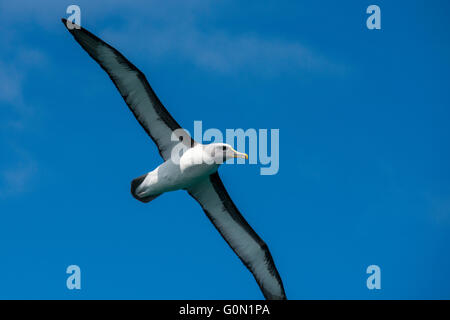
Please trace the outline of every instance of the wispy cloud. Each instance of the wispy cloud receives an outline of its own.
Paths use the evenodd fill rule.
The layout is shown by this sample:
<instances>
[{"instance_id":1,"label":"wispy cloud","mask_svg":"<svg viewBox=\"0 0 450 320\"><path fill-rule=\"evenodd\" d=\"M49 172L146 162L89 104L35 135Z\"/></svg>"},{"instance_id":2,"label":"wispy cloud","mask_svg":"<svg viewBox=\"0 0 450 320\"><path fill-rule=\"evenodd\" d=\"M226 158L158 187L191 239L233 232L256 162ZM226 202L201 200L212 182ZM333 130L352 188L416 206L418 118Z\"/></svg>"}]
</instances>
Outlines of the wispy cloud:
<instances>
[{"instance_id":1,"label":"wispy cloud","mask_svg":"<svg viewBox=\"0 0 450 320\"><path fill-rule=\"evenodd\" d=\"M0 199L20 194L29 190L38 168L37 162L32 154L25 150L17 138L20 133L29 134L29 127L34 121L35 112L33 103L27 96L27 83L36 71L41 72L43 67L48 66L48 60L45 52L28 44L23 42L12 25L8 25L6 21L12 21L12 17L6 18L7 12L1 11L4 7L3 1L0 7L0 41L2 45L0 52L0 110L1 114L0 123L1 150L0 165Z\"/></svg>"},{"instance_id":2,"label":"wispy cloud","mask_svg":"<svg viewBox=\"0 0 450 320\"><path fill-rule=\"evenodd\" d=\"M37 49L24 47L23 45L12 48L9 48L8 57L0 61L0 108L9 108L8 116L0 118L0 129L6 127L14 129L23 129L26 123L33 115L33 108L27 98L25 90L25 84L31 73L42 70L48 64L46 56L43 52Z\"/></svg>"},{"instance_id":3,"label":"wispy cloud","mask_svg":"<svg viewBox=\"0 0 450 320\"><path fill-rule=\"evenodd\" d=\"M0 198L4 198L21 194L30 190L31 188L31 184L37 170L37 165L35 160L25 151L18 148L13 148L13 150L9 150L14 153L16 161L12 164L3 166L0 172Z\"/></svg>"},{"instance_id":4,"label":"wispy cloud","mask_svg":"<svg viewBox=\"0 0 450 320\"><path fill-rule=\"evenodd\" d=\"M23 104L22 85L22 80L23 76L17 69L17 68L13 66L0 61L0 101L6 102L10 104L14 104L16 103Z\"/></svg>"},{"instance_id":5,"label":"wispy cloud","mask_svg":"<svg viewBox=\"0 0 450 320\"><path fill-rule=\"evenodd\" d=\"M27 191L27 187L36 170L34 163L28 163L20 164L6 171L2 171L2 186L0 190L0 195L3 197L14 195Z\"/></svg>"},{"instance_id":6,"label":"wispy cloud","mask_svg":"<svg viewBox=\"0 0 450 320\"><path fill-rule=\"evenodd\" d=\"M119 29L108 29L102 32L103 37L126 48L132 48L151 58L165 59L178 55L187 61L196 65L214 72L229 73L244 71L249 71L260 74L271 75L284 72L303 70L339 74L346 71L346 67L331 60L297 41L289 41L270 37L266 37L253 33L230 34L224 30L207 32L197 27L194 22L183 23L178 25L146 25L144 29L139 25L132 22Z\"/></svg>"},{"instance_id":7,"label":"wispy cloud","mask_svg":"<svg viewBox=\"0 0 450 320\"><path fill-rule=\"evenodd\" d=\"M100 35L116 46L144 54L150 58L157 58L162 61L176 57L212 72L225 73L248 72L264 75L271 75L302 70L339 75L348 71L348 66L298 40L293 40L243 29L238 32L220 24L205 27L204 20L212 21L216 18L220 20L225 3L216 4L209 1L199 0L182 2L169 0L163 2L156 0L125 2L117 0L91 2L80 0L76 3L81 9L81 20L83 26ZM5 2L0 6L0 16L22 22L26 21L38 24L47 29L60 28L58 17L67 16L65 11L69 3L52 0L41 2L25 0L21 7ZM116 22L107 26L112 19Z\"/></svg>"}]
</instances>

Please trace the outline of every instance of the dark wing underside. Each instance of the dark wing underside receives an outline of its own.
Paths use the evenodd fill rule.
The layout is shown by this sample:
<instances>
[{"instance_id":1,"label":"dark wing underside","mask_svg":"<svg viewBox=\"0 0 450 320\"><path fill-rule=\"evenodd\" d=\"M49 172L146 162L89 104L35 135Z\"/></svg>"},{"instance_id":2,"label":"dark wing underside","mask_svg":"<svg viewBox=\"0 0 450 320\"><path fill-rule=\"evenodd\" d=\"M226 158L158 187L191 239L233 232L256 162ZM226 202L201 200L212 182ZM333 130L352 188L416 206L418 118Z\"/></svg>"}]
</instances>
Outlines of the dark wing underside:
<instances>
[{"instance_id":1,"label":"dark wing underside","mask_svg":"<svg viewBox=\"0 0 450 320\"><path fill-rule=\"evenodd\" d=\"M64 24L75 39L88 54L104 69L111 79L140 124L156 144L160 154L165 161L170 158L173 147L181 141L187 146L192 147L195 143L189 135L173 118L162 104L147 81L143 73L130 62L118 51L88 31L74 24L71 25L78 28L68 29L66 19L62 19ZM171 138L174 133L174 139Z\"/></svg>"},{"instance_id":2,"label":"dark wing underside","mask_svg":"<svg viewBox=\"0 0 450 320\"><path fill-rule=\"evenodd\" d=\"M253 274L266 299L286 299L282 281L276 268L272 257L267 246L251 227L243 217L238 210L228 194L218 174L219 173L215 173L200 183L187 189L190 195L199 202L203 210L222 236L245 265Z\"/></svg>"}]
</instances>

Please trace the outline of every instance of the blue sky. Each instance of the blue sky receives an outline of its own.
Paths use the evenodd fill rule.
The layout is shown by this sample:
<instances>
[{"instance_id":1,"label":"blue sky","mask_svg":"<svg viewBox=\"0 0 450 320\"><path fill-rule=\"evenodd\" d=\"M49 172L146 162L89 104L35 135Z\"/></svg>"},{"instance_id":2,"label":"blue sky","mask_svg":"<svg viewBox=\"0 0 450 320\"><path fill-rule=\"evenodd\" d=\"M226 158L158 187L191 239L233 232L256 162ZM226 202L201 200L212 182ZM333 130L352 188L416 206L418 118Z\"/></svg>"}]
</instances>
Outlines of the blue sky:
<instances>
[{"instance_id":1,"label":"blue sky","mask_svg":"<svg viewBox=\"0 0 450 320\"><path fill-rule=\"evenodd\" d=\"M270 247L289 299L450 299L450 132L448 121L450 114L450 41L447 14L450 8L447 1L248 1L182 1L113 1L77 1L82 13L82 25L117 48L145 73L158 96L181 125L192 131L194 120L202 120L204 128L280 128L280 172L273 176L260 176L258 165L226 166L219 171L229 192L244 216ZM0 268L0 298L115 299L262 299L262 294L252 277L206 218L197 203L182 191L167 194L144 206L129 195L130 180L155 168L161 161L154 145L134 119L106 74L88 57L59 22L71 1L0 1L0 6ZM372 3L381 7L382 30L370 31L365 27L366 8ZM69 291L66 287L66 267L72 264L81 266L82 290ZM369 291L366 286L366 267L372 264L381 266L381 290Z\"/></svg>"}]
</instances>

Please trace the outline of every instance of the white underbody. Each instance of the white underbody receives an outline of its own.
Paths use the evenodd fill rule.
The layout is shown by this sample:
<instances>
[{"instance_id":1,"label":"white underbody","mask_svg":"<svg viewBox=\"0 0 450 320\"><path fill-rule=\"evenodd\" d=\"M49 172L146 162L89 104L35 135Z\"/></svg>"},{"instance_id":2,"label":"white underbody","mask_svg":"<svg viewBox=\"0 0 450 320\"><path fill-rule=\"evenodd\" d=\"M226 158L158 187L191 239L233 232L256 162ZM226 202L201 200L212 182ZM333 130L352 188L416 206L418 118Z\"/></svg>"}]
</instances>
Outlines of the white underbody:
<instances>
[{"instance_id":1,"label":"white underbody","mask_svg":"<svg viewBox=\"0 0 450 320\"><path fill-rule=\"evenodd\" d=\"M136 190L136 194L140 197L146 197L160 194L166 192L186 188L194 184L207 177L218 169L219 164L209 161L208 156L203 149L203 145L199 144L184 153L178 161L170 159L166 161L149 173Z\"/></svg>"}]
</instances>

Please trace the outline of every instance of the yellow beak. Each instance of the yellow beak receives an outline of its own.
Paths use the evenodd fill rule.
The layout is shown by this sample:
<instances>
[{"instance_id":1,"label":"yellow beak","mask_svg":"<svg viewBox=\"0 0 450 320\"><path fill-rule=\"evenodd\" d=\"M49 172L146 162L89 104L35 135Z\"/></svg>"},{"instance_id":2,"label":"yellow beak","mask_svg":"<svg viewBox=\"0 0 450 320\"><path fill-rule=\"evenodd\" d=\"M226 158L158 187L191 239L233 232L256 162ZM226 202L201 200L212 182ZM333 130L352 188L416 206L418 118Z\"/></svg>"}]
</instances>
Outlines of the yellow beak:
<instances>
[{"instance_id":1,"label":"yellow beak","mask_svg":"<svg viewBox=\"0 0 450 320\"><path fill-rule=\"evenodd\" d=\"M232 151L236 152L234 154L234 158L239 158L248 159L248 155L245 153L241 153L234 150Z\"/></svg>"}]
</instances>

